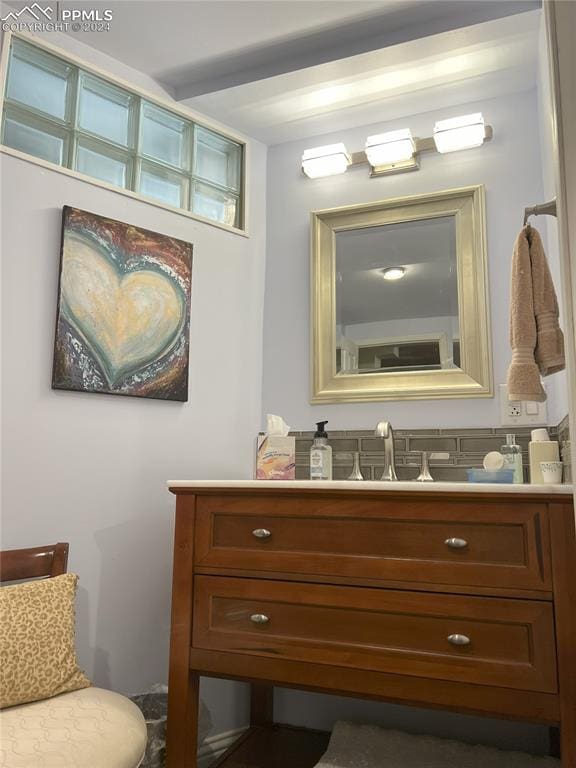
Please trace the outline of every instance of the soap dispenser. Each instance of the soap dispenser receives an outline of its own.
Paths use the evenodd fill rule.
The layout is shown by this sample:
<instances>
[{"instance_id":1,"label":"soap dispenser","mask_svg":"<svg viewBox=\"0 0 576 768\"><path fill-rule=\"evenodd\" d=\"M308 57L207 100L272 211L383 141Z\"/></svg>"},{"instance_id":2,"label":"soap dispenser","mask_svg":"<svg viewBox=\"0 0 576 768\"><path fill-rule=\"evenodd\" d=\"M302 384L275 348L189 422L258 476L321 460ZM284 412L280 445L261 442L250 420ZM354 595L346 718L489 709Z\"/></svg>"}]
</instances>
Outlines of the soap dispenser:
<instances>
[{"instance_id":1,"label":"soap dispenser","mask_svg":"<svg viewBox=\"0 0 576 768\"><path fill-rule=\"evenodd\" d=\"M513 476L513 483L519 484L523 483L523 476L522 453L520 446L516 444L515 434L506 434L506 444L501 447L500 452L504 459L503 467L507 469L512 469L514 473Z\"/></svg>"},{"instance_id":2,"label":"soap dispenser","mask_svg":"<svg viewBox=\"0 0 576 768\"><path fill-rule=\"evenodd\" d=\"M327 440L328 436L325 430L325 425L329 422L325 421L321 421L317 423L317 429L314 435L314 441L310 451L310 480L332 480L332 448L328 445Z\"/></svg>"}]
</instances>

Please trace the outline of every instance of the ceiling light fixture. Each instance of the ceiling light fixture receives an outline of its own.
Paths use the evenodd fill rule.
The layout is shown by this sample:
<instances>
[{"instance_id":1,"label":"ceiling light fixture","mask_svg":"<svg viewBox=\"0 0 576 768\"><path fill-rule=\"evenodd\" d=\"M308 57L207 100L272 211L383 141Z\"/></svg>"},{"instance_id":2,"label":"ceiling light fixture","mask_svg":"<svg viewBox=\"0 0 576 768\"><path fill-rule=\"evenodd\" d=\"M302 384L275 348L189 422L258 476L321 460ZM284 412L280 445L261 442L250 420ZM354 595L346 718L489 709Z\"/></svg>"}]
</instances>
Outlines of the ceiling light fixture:
<instances>
[{"instance_id":1,"label":"ceiling light fixture","mask_svg":"<svg viewBox=\"0 0 576 768\"><path fill-rule=\"evenodd\" d=\"M479 112L436 122L434 129L434 141L438 152L447 153L482 146L486 137L486 132L483 115Z\"/></svg>"},{"instance_id":2,"label":"ceiling light fixture","mask_svg":"<svg viewBox=\"0 0 576 768\"><path fill-rule=\"evenodd\" d=\"M302 171L310 178L317 178L344 173L351 162L351 159L343 143L336 143L336 144L321 146L305 150L302 157Z\"/></svg>"},{"instance_id":3,"label":"ceiling light fixture","mask_svg":"<svg viewBox=\"0 0 576 768\"><path fill-rule=\"evenodd\" d=\"M389 267L381 270L382 277L386 280L393 281L398 280L404 277L406 273L406 267L395 266L397 267Z\"/></svg>"}]
</instances>

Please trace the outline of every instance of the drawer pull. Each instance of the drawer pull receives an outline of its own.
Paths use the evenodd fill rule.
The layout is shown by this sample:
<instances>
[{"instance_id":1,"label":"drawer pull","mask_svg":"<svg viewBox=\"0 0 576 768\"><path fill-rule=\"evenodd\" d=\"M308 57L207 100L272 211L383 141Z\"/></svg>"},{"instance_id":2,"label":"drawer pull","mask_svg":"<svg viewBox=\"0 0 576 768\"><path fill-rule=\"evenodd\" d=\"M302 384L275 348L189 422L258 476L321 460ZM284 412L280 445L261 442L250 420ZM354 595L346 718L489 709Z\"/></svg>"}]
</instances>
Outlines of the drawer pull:
<instances>
[{"instance_id":1,"label":"drawer pull","mask_svg":"<svg viewBox=\"0 0 576 768\"><path fill-rule=\"evenodd\" d=\"M470 644L472 640L468 636L461 634L451 634L447 638L450 643L455 646L466 646Z\"/></svg>"},{"instance_id":2,"label":"drawer pull","mask_svg":"<svg viewBox=\"0 0 576 768\"><path fill-rule=\"evenodd\" d=\"M259 528L252 531L253 535L257 538L262 539L266 539L270 537L272 535L270 531L264 528Z\"/></svg>"},{"instance_id":3,"label":"drawer pull","mask_svg":"<svg viewBox=\"0 0 576 768\"><path fill-rule=\"evenodd\" d=\"M453 549L462 549L468 547L468 542L464 539L454 537L456 538L450 538L446 539L444 543L449 547Z\"/></svg>"},{"instance_id":4,"label":"drawer pull","mask_svg":"<svg viewBox=\"0 0 576 768\"><path fill-rule=\"evenodd\" d=\"M270 621L269 617L263 614L257 614L250 615L250 619L253 623L261 625L266 624Z\"/></svg>"}]
</instances>

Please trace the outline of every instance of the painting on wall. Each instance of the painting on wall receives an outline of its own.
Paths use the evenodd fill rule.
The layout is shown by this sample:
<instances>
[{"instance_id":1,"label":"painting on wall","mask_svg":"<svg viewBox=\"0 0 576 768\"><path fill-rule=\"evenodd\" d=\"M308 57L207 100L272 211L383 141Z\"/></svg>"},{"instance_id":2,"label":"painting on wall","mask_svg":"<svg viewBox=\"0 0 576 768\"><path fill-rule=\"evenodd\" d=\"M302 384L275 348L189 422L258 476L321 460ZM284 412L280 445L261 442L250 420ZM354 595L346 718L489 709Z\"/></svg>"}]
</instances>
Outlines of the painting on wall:
<instances>
[{"instance_id":1,"label":"painting on wall","mask_svg":"<svg viewBox=\"0 0 576 768\"><path fill-rule=\"evenodd\" d=\"M192 259L192 244L71 207L64 206L58 305L52 383L53 389L60 389L180 401L188 400L189 327Z\"/></svg>"}]
</instances>

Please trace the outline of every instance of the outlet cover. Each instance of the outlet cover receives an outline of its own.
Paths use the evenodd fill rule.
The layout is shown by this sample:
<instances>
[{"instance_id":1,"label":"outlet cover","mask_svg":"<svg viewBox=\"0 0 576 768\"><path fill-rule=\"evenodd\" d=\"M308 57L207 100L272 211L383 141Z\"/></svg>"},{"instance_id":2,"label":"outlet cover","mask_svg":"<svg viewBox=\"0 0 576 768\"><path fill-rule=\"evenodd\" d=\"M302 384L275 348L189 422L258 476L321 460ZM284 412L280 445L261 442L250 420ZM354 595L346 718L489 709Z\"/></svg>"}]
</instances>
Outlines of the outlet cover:
<instances>
[{"instance_id":1,"label":"outlet cover","mask_svg":"<svg viewBox=\"0 0 576 768\"><path fill-rule=\"evenodd\" d=\"M500 426L547 426L547 402L538 403L531 401L508 401L508 395L506 384L499 385L500 399Z\"/></svg>"}]
</instances>

